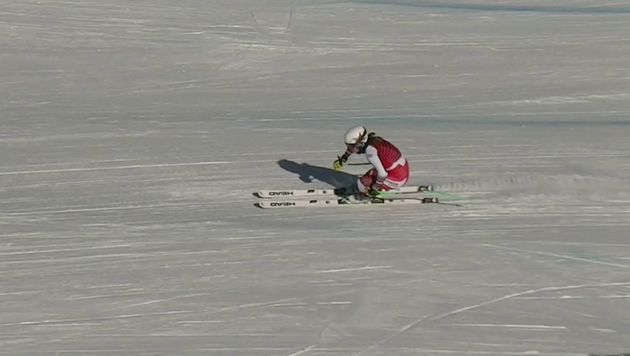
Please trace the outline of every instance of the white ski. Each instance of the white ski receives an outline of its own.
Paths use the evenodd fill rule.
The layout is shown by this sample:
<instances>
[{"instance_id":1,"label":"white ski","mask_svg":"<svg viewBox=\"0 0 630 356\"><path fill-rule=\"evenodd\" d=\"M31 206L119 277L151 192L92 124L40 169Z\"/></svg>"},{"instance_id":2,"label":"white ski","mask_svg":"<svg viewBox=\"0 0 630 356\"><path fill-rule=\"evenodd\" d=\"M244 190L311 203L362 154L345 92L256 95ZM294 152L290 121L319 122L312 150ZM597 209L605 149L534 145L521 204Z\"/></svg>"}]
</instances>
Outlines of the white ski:
<instances>
[{"instance_id":1,"label":"white ski","mask_svg":"<svg viewBox=\"0 0 630 356\"><path fill-rule=\"evenodd\" d=\"M276 190L262 190L258 191L257 196L261 198L290 198L297 197L295 198L310 197L343 197L347 195L339 189L333 189L298 189ZM397 190L389 191L387 193L404 194L432 191L434 189L430 186L419 185L421 186L405 186Z\"/></svg>"},{"instance_id":2,"label":"white ski","mask_svg":"<svg viewBox=\"0 0 630 356\"><path fill-rule=\"evenodd\" d=\"M372 201L368 200L362 201L355 201L343 199L323 199L301 200L263 200L257 203L258 207L266 209L282 209L293 208L316 207L349 206L382 205L391 205L416 204L439 203L438 198L432 197L434 198L411 199L385 199L381 201Z\"/></svg>"}]
</instances>

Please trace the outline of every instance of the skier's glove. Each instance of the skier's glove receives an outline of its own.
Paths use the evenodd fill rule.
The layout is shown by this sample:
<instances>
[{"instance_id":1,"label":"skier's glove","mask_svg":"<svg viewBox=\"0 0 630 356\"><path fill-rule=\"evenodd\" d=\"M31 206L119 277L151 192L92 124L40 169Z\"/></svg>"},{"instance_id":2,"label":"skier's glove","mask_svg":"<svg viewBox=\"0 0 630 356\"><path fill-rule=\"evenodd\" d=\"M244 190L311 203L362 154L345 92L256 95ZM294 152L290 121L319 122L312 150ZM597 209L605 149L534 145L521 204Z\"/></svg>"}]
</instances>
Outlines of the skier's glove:
<instances>
[{"instance_id":1,"label":"skier's glove","mask_svg":"<svg viewBox=\"0 0 630 356\"><path fill-rule=\"evenodd\" d=\"M333 162L333 169L337 171L342 169L344 161L343 161L341 157L337 157L339 158Z\"/></svg>"}]
</instances>

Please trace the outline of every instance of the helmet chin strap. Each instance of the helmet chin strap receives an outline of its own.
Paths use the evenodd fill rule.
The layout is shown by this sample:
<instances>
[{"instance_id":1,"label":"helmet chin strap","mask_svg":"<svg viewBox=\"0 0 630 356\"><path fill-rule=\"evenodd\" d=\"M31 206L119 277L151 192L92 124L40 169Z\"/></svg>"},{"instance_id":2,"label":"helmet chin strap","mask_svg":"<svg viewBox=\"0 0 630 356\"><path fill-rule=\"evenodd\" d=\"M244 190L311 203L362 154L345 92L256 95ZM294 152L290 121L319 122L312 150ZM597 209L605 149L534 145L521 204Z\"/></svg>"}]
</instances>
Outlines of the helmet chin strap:
<instances>
[{"instance_id":1,"label":"helmet chin strap","mask_svg":"<svg viewBox=\"0 0 630 356\"><path fill-rule=\"evenodd\" d=\"M366 143L361 141L358 141L353 147L353 151L355 148L357 153L361 153L364 152L366 145Z\"/></svg>"}]
</instances>

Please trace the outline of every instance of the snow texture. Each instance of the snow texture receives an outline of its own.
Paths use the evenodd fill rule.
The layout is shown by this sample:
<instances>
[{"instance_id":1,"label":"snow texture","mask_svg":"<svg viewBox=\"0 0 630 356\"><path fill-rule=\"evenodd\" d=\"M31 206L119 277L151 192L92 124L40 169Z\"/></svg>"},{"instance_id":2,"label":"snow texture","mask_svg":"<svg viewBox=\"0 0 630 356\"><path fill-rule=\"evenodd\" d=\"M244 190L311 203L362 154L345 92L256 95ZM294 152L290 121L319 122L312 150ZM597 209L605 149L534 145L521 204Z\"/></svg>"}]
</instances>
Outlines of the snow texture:
<instances>
[{"instance_id":1,"label":"snow texture","mask_svg":"<svg viewBox=\"0 0 630 356\"><path fill-rule=\"evenodd\" d=\"M630 352L630 1L368 0L135 0L6 0L0 6L0 355L23 356L192 355L233 356L580 355ZM360 123L398 145L410 160L413 184L435 183L436 189L471 198L462 208L436 205L350 207L298 210L260 210L252 193L260 189L327 188L352 182L368 167L352 166L339 173L328 169L343 150L343 132Z\"/></svg>"}]
</instances>

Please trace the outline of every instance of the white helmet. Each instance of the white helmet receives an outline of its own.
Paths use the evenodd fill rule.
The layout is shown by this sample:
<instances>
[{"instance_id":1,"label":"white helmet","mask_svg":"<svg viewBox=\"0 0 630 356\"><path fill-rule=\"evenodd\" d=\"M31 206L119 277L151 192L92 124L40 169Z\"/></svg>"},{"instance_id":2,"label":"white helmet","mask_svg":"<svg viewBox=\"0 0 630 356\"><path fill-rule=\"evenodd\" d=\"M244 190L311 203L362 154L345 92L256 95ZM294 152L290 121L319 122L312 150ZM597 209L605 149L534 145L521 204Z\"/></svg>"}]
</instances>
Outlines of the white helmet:
<instances>
[{"instance_id":1,"label":"white helmet","mask_svg":"<svg viewBox=\"0 0 630 356\"><path fill-rule=\"evenodd\" d=\"M356 126L351 128L345 133L344 140L345 144L350 145L355 145L359 146L367 142L368 136L367 129L363 126Z\"/></svg>"}]
</instances>

